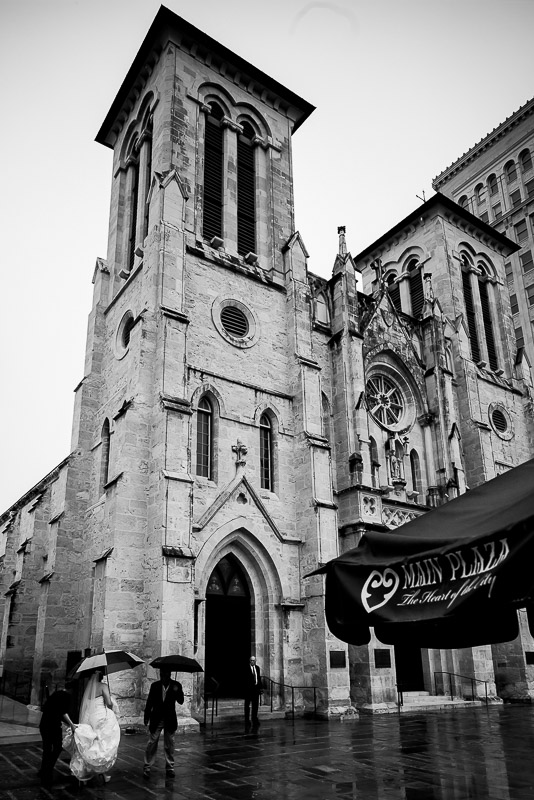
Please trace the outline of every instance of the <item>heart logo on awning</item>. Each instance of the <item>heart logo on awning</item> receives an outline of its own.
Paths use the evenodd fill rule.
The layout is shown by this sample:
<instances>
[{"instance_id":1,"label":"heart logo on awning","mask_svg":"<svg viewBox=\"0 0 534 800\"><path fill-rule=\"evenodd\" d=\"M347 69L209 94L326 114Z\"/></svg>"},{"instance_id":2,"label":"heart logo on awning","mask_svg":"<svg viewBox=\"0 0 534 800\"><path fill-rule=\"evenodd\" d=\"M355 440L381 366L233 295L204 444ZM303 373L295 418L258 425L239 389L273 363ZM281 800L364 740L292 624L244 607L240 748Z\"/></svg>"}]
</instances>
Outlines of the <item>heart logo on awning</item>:
<instances>
[{"instance_id":1,"label":"heart logo on awning","mask_svg":"<svg viewBox=\"0 0 534 800\"><path fill-rule=\"evenodd\" d=\"M362 603L367 612L370 613L386 604L395 593L399 585L400 581L399 577L395 571L390 568L386 568L382 573L374 569L368 577L362 589L361 596Z\"/></svg>"}]
</instances>

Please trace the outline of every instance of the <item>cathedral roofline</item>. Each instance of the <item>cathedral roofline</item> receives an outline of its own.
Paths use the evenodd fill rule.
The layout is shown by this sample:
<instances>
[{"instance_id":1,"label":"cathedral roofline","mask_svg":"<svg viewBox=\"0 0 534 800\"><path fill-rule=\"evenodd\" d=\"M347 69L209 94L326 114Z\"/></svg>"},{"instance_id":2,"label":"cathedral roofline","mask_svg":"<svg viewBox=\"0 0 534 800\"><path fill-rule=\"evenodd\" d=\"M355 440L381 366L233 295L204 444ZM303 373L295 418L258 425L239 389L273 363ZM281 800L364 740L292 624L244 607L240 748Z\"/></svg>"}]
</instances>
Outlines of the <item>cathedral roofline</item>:
<instances>
[{"instance_id":1,"label":"cathedral roofline","mask_svg":"<svg viewBox=\"0 0 534 800\"><path fill-rule=\"evenodd\" d=\"M356 262L369 256L374 251L408 226L418 222L425 213L430 212L441 206L449 212L453 212L457 216L463 218L465 222L480 230L501 246L506 247L510 253L517 252L520 246L490 225L486 223L438 191L427 201L413 211L406 217L385 233L378 239L354 257Z\"/></svg>"},{"instance_id":2,"label":"cathedral roofline","mask_svg":"<svg viewBox=\"0 0 534 800\"><path fill-rule=\"evenodd\" d=\"M525 117L534 112L534 97L528 101L485 136L434 178L431 185L436 189L455 173L460 171L476 158L483 151L492 145Z\"/></svg>"},{"instance_id":3,"label":"cathedral roofline","mask_svg":"<svg viewBox=\"0 0 534 800\"><path fill-rule=\"evenodd\" d=\"M96 137L96 142L112 148L113 144L110 133L131 91L139 81L143 70L150 63L152 54L159 54L171 37L183 45L189 41L193 46L191 51L198 58L203 50L233 65L241 77L257 83L296 110L293 132L302 124L313 111L315 107L268 75L169 9L162 5L156 15L131 65Z\"/></svg>"}]
</instances>

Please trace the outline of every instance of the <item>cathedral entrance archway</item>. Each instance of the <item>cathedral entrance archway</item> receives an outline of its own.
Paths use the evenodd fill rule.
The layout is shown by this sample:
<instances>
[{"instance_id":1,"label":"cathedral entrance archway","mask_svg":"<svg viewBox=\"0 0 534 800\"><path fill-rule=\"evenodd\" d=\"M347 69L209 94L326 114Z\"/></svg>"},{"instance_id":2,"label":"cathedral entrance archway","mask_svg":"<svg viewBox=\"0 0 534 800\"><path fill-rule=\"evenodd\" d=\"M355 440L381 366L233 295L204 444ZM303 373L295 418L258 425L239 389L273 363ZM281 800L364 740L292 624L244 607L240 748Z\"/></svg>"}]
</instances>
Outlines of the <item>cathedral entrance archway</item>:
<instances>
[{"instance_id":1,"label":"cathedral entrance archway","mask_svg":"<svg viewBox=\"0 0 534 800\"><path fill-rule=\"evenodd\" d=\"M251 639L252 615L250 592L245 574L237 558L228 554L218 562L209 579L206 591L205 640L205 684L208 692L214 687L210 679L214 679L219 683L218 691L219 697L239 697L243 695L242 673L251 653Z\"/></svg>"},{"instance_id":2,"label":"cathedral entrance archway","mask_svg":"<svg viewBox=\"0 0 534 800\"><path fill-rule=\"evenodd\" d=\"M411 645L395 645L394 650L397 682L403 691L421 691L425 689L421 649Z\"/></svg>"}]
</instances>

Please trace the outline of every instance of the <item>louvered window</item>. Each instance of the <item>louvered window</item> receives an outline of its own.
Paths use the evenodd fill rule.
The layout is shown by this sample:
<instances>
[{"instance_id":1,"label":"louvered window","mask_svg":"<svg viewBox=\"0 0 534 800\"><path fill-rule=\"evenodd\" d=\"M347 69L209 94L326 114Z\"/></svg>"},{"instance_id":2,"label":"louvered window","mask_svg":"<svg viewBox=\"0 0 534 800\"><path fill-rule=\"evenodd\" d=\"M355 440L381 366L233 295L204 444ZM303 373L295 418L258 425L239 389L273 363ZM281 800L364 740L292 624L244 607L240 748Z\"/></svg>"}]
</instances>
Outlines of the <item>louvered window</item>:
<instances>
[{"instance_id":1,"label":"louvered window","mask_svg":"<svg viewBox=\"0 0 534 800\"><path fill-rule=\"evenodd\" d=\"M196 474L203 477L211 478L212 468L212 435L213 427L212 420L213 414L212 407L206 397L202 397L198 405L197 418L197 437L196 460Z\"/></svg>"},{"instance_id":2,"label":"louvered window","mask_svg":"<svg viewBox=\"0 0 534 800\"><path fill-rule=\"evenodd\" d=\"M211 110L206 118L205 133L204 166L203 224L203 236L210 241L214 236L222 237L223 233L223 129L221 125L221 120L224 115L221 108L213 102L210 106Z\"/></svg>"},{"instance_id":3,"label":"louvered window","mask_svg":"<svg viewBox=\"0 0 534 800\"><path fill-rule=\"evenodd\" d=\"M488 362L491 369L496 370L498 366L497 356L495 342L489 297L488 286L487 281L479 281L479 289L482 311L482 316L488 355Z\"/></svg>"},{"instance_id":4,"label":"louvered window","mask_svg":"<svg viewBox=\"0 0 534 800\"><path fill-rule=\"evenodd\" d=\"M253 144L254 132L250 124L244 122L243 131L238 137L237 154L237 194L238 252L242 255L256 251L255 214L255 153Z\"/></svg>"},{"instance_id":5,"label":"louvered window","mask_svg":"<svg viewBox=\"0 0 534 800\"><path fill-rule=\"evenodd\" d=\"M232 336L238 338L242 338L247 335L249 328L249 324L247 318L241 309L235 306L230 305L223 308L220 315L222 324L226 332Z\"/></svg>"},{"instance_id":6,"label":"louvered window","mask_svg":"<svg viewBox=\"0 0 534 800\"><path fill-rule=\"evenodd\" d=\"M422 274L422 270L419 266L416 260L414 260L408 265L410 293L411 302L412 316L418 318L422 312L424 300L424 294Z\"/></svg>"},{"instance_id":7,"label":"louvered window","mask_svg":"<svg viewBox=\"0 0 534 800\"><path fill-rule=\"evenodd\" d=\"M388 289L388 293L394 306L396 310L400 312L402 310L401 306L401 302L400 287L395 275L390 275L387 281Z\"/></svg>"},{"instance_id":8,"label":"louvered window","mask_svg":"<svg viewBox=\"0 0 534 800\"><path fill-rule=\"evenodd\" d=\"M127 262L128 270L132 269L134 263L136 243L136 230L138 199L139 177L139 164L137 162L131 166L133 171L130 208L129 231Z\"/></svg>"},{"instance_id":9,"label":"louvered window","mask_svg":"<svg viewBox=\"0 0 534 800\"><path fill-rule=\"evenodd\" d=\"M466 269L462 269L462 274L463 290L467 324L470 341L472 359L476 362L480 361L480 350L476 323L476 319L471 285L470 274Z\"/></svg>"},{"instance_id":10,"label":"louvered window","mask_svg":"<svg viewBox=\"0 0 534 800\"><path fill-rule=\"evenodd\" d=\"M272 468L272 429L271 422L267 414L263 414L260 419L260 474L261 488L273 491Z\"/></svg>"},{"instance_id":11,"label":"louvered window","mask_svg":"<svg viewBox=\"0 0 534 800\"><path fill-rule=\"evenodd\" d=\"M496 430L500 433L505 433L508 428L508 422L504 413L499 409L495 409L492 413L492 422Z\"/></svg>"}]
</instances>

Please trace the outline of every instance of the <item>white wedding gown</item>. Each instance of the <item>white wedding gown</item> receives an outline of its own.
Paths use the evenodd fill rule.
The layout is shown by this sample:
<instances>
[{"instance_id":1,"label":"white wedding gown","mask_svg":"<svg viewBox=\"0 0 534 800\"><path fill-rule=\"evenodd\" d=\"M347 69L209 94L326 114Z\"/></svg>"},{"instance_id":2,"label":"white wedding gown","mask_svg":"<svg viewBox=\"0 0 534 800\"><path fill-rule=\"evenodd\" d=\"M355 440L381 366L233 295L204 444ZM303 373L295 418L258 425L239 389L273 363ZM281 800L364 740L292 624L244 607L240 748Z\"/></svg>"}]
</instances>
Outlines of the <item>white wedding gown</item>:
<instances>
[{"instance_id":1,"label":"white wedding gown","mask_svg":"<svg viewBox=\"0 0 534 800\"><path fill-rule=\"evenodd\" d=\"M112 699L113 709L107 708L103 696L95 697L89 705L83 719L76 728L73 736L70 728L66 735L62 746L71 754L70 769L74 776L82 781L88 780L96 774L103 774L110 770L116 760L120 737L120 728L116 714L118 710L116 703Z\"/></svg>"}]
</instances>

